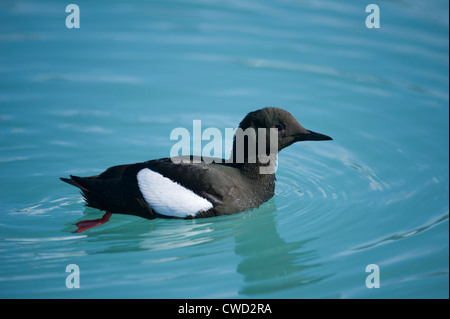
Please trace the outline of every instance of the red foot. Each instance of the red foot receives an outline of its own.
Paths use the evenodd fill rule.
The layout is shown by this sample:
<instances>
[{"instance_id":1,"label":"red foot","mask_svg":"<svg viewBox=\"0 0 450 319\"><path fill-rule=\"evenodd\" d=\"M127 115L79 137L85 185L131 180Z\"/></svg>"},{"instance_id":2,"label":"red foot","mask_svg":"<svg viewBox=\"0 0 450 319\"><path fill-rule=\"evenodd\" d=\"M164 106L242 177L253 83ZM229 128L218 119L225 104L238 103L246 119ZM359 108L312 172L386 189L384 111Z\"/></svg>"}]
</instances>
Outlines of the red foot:
<instances>
[{"instance_id":1,"label":"red foot","mask_svg":"<svg viewBox=\"0 0 450 319\"><path fill-rule=\"evenodd\" d=\"M101 219L88 220L84 220L77 223L76 222L76 226L79 228L74 232L78 233L82 233L81 232L88 229L105 223L109 221L110 216L111 218L112 213L108 212L106 212Z\"/></svg>"}]
</instances>

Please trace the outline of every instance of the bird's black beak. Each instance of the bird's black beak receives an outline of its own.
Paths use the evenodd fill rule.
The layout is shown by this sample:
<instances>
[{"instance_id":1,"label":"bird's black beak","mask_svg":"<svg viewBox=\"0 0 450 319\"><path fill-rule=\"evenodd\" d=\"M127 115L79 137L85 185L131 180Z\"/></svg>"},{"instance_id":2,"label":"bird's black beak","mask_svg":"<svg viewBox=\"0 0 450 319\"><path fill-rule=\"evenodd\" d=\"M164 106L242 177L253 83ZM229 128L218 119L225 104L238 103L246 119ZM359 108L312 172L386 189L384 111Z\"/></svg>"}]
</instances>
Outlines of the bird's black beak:
<instances>
[{"instance_id":1,"label":"bird's black beak","mask_svg":"<svg viewBox=\"0 0 450 319\"><path fill-rule=\"evenodd\" d=\"M296 141L316 141L329 140L333 140L332 138L326 135L319 133L313 131L307 130L307 133L303 133L297 134L295 136Z\"/></svg>"}]
</instances>

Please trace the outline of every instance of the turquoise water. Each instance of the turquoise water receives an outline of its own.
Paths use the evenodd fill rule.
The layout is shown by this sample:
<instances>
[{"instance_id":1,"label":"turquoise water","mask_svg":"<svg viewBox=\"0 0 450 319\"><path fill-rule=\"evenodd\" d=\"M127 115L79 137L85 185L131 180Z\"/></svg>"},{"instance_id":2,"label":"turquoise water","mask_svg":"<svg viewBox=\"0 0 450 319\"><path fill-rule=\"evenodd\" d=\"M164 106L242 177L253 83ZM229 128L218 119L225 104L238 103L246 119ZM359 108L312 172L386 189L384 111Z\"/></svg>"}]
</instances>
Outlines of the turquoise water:
<instances>
[{"instance_id":1,"label":"turquoise water","mask_svg":"<svg viewBox=\"0 0 450 319\"><path fill-rule=\"evenodd\" d=\"M449 298L449 30L447 1L380 1L380 29L366 29L366 3L361 1L233 1L77 1L81 12L80 29L66 29L65 4L59 1L0 1L0 298ZM192 120L202 120L202 127L235 128L246 113L265 106L279 106L291 112L304 127L332 136L333 142L300 142L280 152L275 197L259 208L236 215L194 220L146 220L131 216L113 215L107 224L74 234L76 221L102 217L101 211L84 207L80 193L57 178L71 174L83 176L96 174L111 166L169 156L171 147L170 132L177 127L192 128ZM68 264L77 264L80 270L80 288L68 289L65 284ZM371 263L379 266L380 288L366 288L366 266Z\"/></svg>"}]
</instances>

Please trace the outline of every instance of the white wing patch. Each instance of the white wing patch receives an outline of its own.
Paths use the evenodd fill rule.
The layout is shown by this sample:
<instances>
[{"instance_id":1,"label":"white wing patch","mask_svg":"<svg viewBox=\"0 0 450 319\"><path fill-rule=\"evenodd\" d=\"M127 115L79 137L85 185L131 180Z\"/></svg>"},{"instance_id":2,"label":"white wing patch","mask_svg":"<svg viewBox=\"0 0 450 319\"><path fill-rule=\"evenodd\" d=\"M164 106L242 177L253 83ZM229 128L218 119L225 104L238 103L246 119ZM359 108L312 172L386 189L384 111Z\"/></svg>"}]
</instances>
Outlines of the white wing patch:
<instances>
[{"instance_id":1,"label":"white wing patch","mask_svg":"<svg viewBox=\"0 0 450 319\"><path fill-rule=\"evenodd\" d=\"M138 186L146 202L158 213L165 216L180 217L194 216L201 211L206 211L212 208L214 206L208 200L196 194L190 190L152 170L146 168L139 171L137 175Z\"/></svg>"}]
</instances>

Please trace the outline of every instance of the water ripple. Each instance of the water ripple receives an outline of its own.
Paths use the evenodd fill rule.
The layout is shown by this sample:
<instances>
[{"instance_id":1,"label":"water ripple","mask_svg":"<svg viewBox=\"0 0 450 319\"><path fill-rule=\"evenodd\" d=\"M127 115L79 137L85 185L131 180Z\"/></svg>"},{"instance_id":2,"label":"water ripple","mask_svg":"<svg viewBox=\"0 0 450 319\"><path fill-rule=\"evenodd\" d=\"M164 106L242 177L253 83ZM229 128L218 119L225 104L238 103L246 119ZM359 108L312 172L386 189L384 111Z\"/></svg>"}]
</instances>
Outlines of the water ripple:
<instances>
[{"instance_id":1,"label":"water ripple","mask_svg":"<svg viewBox=\"0 0 450 319\"><path fill-rule=\"evenodd\" d=\"M399 232L385 237L378 240L372 241L353 248L353 251L363 250L377 246L387 243L391 241L396 241L402 239L407 238L425 231L443 222L448 221L449 217L448 212L436 220L431 222L430 223L414 229L402 232Z\"/></svg>"},{"instance_id":2,"label":"water ripple","mask_svg":"<svg viewBox=\"0 0 450 319\"><path fill-rule=\"evenodd\" d=\"M254 58L238 58L226 56L206 54L190 54L185 56L187 59L236 64L251 68L272 69L289 71L315 74L320 75L331 76L350 79L356 82L360 82L368 84L380 84L386 86L404 89L415 92L437 97L441 99L448 100L448 93L435 88L430 88L414 83L374 75L357 73L339 69L332 67L314 64L308 64L278 60L274 60Z\"/></svg>"},{"instance_id":3,"label":"water ripple","mask_svg":"<svg viewBox=\"0 0 450 319\"><path fill-rule=\"evenodd\" d=\"M142 82L139 78L134 76L114 75L102 75L70 74L42 74L34 76L32 79L37 82L62 81L66 81L88 83L111 83L130 84L134 84Z\"/></svg>"}]
</instances>

